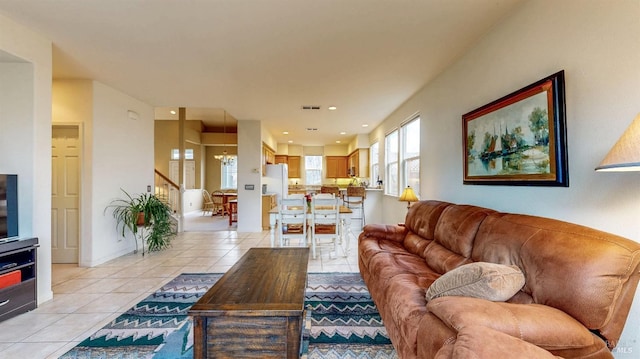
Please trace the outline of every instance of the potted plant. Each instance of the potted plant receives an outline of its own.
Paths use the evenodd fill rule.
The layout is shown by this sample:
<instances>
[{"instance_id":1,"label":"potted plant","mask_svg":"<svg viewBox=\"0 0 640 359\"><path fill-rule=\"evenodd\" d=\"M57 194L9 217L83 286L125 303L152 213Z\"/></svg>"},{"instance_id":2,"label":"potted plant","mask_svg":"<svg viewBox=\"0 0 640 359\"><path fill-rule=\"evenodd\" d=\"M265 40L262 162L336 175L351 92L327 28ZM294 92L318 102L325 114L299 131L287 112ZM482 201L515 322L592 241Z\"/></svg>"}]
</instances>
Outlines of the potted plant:
<instances>
[{"instance_id":1,"label":"potted plant","mask_svg":"<svg viewBox=\"0 0 640 359\"><path fill-rule=\"evenodd\" d=\"M135 252L137 253L137 240L139 231L143 249L143 256L145 242L147 243L148 251L158 251L168 247L176 232L172 222L171 208L157 197L150 193L144 193L134 196L122 190L126 197L115 199L105 208L105 212L111 208L113 216L116 220L116 225L124 238L128 229L136 239L136 248Z\"/></svg>"}]
</instances>

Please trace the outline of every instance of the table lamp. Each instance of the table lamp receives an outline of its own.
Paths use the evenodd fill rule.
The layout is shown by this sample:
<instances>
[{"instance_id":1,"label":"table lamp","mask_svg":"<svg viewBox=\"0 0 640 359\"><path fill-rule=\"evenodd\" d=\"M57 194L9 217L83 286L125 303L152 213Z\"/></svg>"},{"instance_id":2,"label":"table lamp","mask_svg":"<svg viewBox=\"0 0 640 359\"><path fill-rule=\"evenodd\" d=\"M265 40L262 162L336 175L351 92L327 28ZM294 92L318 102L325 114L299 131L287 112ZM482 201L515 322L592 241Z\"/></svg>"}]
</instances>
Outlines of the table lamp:
<instances>
[{"instance_id":1,"label":"table lamp","mask_svg":"<svg viewBox=\"0 0 640 359\"><path fill-rule=\"evenodd\" d=\"M407 202L407 209L409 210L411 202L415 202L419 201L419 200L414 191L410 186L407 186L403 191L398 200Z\"/></svg>"},{"instance_id":2,"label":"table lamp","mask_svg":"<svg viewBox=\"0 0 640 359\"><path fill-rule=\"evenodd\" d=\"M627 172L636 171L640 171L640 113L625 131L596 169L596 171L623 171Z\"/></svg>"}]
</instances>

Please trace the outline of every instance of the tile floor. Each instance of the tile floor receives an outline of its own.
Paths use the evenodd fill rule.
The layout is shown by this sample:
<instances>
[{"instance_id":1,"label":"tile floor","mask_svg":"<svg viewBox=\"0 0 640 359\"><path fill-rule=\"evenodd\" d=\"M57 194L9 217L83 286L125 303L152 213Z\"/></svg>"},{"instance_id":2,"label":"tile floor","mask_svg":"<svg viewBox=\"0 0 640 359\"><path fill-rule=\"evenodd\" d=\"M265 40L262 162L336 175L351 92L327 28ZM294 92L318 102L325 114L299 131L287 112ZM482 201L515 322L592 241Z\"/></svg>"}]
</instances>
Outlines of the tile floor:
<instances>
[{"instance_id":1,"label":"tile floor","mask_svg":"<svg viewBox=\"0 0 640 359\"><path fill-rule=\"evenodd\" d=\"M75 265L53 265L52 278L54 298L32 311L0 323L0 358L57 358L136 303L143 299L162 285L181 273L192 272L226 272L250 247L270 247L269 232L253 233L239 233L235 231L213 232L183 232L175 239L171 248L164 251L143 256L139 253L126 255L96 267L82 268ZM332 255L327 248L320 252L317 259L309 259L308 272L358 272L356 239L353 234L349 237L350 253L345 257L341 249Z\"/></svg>"}]
</instances>

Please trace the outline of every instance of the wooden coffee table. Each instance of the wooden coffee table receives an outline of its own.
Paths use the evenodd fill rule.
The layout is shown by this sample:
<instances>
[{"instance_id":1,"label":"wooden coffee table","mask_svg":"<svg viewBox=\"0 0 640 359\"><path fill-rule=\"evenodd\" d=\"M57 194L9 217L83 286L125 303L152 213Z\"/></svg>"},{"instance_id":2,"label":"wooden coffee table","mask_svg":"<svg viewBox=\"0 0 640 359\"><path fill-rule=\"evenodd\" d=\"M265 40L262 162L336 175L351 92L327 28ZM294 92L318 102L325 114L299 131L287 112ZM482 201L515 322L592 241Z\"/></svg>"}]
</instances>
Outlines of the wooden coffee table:
<instances>
[{"instance_id":1,"label":"wooden coffee table","mask_svg":"<svg viewBox=\"0 0 640 359\"><path fill-rule=\"evenodd\" d=\"M304 307L304 299L307 282L308 248L252 248L232 267L215 284L189 311L194 321L194 358L299 358Z\"/></svg>"}]
</instances>

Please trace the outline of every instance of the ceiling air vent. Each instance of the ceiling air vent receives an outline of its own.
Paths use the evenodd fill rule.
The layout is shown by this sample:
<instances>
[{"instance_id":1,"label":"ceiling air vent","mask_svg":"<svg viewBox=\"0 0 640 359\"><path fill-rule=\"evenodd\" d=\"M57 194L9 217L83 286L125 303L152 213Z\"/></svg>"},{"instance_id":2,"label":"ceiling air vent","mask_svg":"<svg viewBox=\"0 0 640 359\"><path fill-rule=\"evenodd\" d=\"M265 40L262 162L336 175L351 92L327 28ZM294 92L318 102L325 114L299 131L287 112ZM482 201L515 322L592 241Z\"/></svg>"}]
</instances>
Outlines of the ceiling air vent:
<instances>
[{"instance_id":1,"label":"ceiling air vent","mask_svg":"<svg viewBox=\"0 0 640 359\"><path fill-rule=\"evenodd\" d=\"M304 110L320 110L320 106L303 105L302 108Z\"/></svg>"},{"instance_id":2,"label":"ceiling air vent","mask_svg":"<svg viewBox=\"0 0 640 359\"><path fill-rule=\"evenodd\" d=\"M305 129L308 131L316 131L319 129L317 128L312 128L310 127Z\"/></svg>"}]
</instances>

